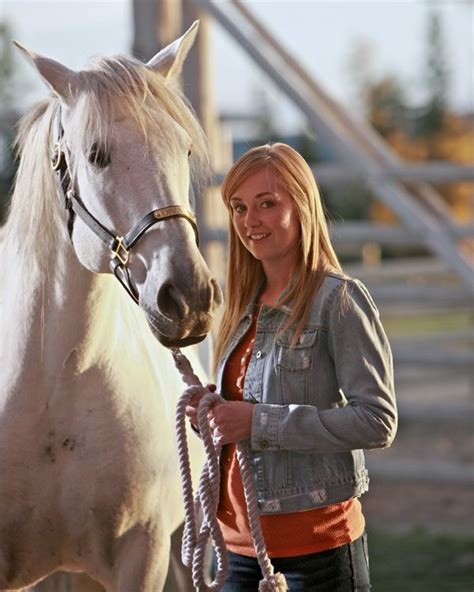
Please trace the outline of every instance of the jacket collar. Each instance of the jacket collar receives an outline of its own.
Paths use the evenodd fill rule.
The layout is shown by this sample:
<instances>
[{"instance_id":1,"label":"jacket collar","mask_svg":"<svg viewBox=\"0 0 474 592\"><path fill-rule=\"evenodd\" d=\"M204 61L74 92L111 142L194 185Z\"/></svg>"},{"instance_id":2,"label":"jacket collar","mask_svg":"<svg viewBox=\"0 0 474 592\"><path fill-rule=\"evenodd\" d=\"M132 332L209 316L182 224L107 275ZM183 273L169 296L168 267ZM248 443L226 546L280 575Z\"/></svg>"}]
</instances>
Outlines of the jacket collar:
<instances>
[{"instance_id":1,"label":"jacket collar","mask_svg":"<svg viewBox=\"0 0 474 592\"><path fill-rule=\"evenodd\" d=\"M244 314L242 318L247 316L251 317L254 311L258 297L262 289L264 284L264 280L262 279L256 289L252 297L245 310ZM286 315L291 315L292 307L286 304L281 305L272 307L264 304L262 306L262 310L277 310L281 312ZM282 294L284 294L288 291L289 287L286 287Z\"/></svg>"}]
</instances>

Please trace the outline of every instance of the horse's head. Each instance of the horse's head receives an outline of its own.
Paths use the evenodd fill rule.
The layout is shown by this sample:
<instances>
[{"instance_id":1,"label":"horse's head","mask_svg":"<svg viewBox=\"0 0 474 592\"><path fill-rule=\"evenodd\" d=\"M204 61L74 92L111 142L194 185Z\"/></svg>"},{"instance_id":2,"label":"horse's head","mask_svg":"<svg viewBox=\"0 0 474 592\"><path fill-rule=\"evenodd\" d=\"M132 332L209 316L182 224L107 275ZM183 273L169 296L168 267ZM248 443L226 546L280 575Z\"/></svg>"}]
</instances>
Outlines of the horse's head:
<instances>
[{"instance_id":1,"label":"horse's head","mask_svg":"<svg viewBox=\"0 0 474 592\"><path fill-rule=\"evenodd\" d=\"M76 72L53 60L40 56L20 47L55 94L57 108L51 136L51 145L58 176L58 191L69 210L69 227L72 244L81 263L92 272L113 272L143 309L154 334L165 346L181 346L201 341L209 329L213 312L223 299L218 283L211 275L197 247L197 233L193 213L193 190L207 163L207 152L200 127L177 89L176 81L197 30L197 22L182 37L161 51L146 64L124 56L102 59L87 70Z\"/></svg>"}]
</instances>

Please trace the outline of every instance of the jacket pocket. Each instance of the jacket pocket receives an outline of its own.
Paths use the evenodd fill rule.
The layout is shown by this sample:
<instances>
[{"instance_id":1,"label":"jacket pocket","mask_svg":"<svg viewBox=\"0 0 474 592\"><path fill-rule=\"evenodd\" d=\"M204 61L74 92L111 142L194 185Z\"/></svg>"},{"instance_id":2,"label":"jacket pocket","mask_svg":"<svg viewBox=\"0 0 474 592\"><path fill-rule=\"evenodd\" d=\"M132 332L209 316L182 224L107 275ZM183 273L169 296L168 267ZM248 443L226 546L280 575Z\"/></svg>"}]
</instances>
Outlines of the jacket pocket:
<instances>
[{"instance_id":1,"label":"jacket pocket","mask_svg":"<svg viewBox=\"0 0 474 592\"><path fill-rule=\"evenodd\" d=\"M313 350L318 331L315 327L314 329L307 329L303 331L296 345L291 346L291 342L294 332L292 331L286 331L277 338L277 345L278 349L277 356L277 366L291 372L300 372L305 370L309 370L312 366L313 360Z\"/></svg>"}]
</instances>

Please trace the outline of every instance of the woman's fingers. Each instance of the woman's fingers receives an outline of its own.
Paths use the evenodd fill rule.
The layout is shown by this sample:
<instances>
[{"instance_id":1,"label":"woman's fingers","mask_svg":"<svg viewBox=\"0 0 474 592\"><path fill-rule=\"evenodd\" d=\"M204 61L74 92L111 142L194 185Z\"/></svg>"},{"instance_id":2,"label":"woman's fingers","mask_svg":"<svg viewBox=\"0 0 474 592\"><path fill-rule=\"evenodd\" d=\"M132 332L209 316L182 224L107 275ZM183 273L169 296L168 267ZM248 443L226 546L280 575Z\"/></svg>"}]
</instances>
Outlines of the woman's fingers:
<instances>
[{"instance_id":1,"label":"woman's fingers","mask_svg":"<svg viewBox=\"0 0 474 592\"><path fill-rule=\"evenodd\" d=\"M187 405L185 408L185 415L188 417L192 416L197 414L197 409L193 406Z\"/></svg>"},{"instance_id":2,"label":"woman's fingers","mask_svg":"<svg viewBox=\"0 0 474 592\"><path fill-rule=\"evenodd\" d=\"M218 429L217 429L212 432L212 438L215 446L219 445L223 445L226 443L223 434L222 435Z\"/></svg>"},{"instance_id":3,"label":"woman's fingers","mask_svg":"<svg viewBox=\"0 0 474 592\"><path fill-rule=\"evenodd\" d=\"M215 444L221 445L248 439L250 437L252 417L254 406L247 402L240 402L227 402L224 404L217 404L211 409L208 415L209 426L212 432L212 436ZM200 397L198 396L193 398L196 403L186 405L185 409L185 413L193 425L197 426L199 422L198 415L198 409Z\"/></svg>"},{"instance_id":4,"label":"woman's fingers","mask_svg":"<svg viewBox=\"0 0 474 592\"><path fill-rule=\"evenodd\" d=\"M237 401L233 402L228 402L224 405L215 405L210 414L209 425L213 433L214 442L221 444L226 444L248 439L251 434L251 427L254 405L247 402Z\"/></svg>"}]
</instances>

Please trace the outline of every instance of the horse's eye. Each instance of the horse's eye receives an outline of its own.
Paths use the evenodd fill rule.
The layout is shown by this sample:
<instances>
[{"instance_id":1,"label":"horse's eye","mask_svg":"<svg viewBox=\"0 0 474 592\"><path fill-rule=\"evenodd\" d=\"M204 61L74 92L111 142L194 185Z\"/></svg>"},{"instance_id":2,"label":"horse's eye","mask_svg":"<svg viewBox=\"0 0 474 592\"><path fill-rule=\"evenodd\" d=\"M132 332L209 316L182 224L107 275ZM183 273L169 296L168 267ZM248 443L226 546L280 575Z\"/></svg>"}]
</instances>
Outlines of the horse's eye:
<instances>
[{"instance_id":1,"label":"horse's eye","mask_svg":"<svg viewBox=\"0 0 474 592\"><path fill-rule=\"evenodd\" d=\"M190 148L188 151L188 157L190 157L192 153L192 151Z\"/></svg>"},{"instance_id":2,"label":"horse's eye","mask_svg":"<svg viewBox=\"0 0 474 592\"><path fill-rule=\"evenodd\" d=\"M111 160L110 153L106 150L104 146L100 146L98 143L94 143L91 148L88 159L91 164L99 168L104 169L109 165Z\"/></svg>"}]
</instances>

